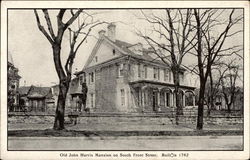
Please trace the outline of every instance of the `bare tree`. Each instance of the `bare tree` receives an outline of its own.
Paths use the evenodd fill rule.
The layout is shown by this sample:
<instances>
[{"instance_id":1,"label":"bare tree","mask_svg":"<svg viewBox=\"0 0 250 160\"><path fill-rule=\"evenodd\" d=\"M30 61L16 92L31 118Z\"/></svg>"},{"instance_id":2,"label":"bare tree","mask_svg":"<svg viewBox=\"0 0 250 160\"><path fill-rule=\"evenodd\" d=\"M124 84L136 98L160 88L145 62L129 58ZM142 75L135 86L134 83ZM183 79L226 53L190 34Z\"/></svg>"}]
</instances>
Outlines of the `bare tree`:
<instances>
[{"instance_id":1,"label":"bare tree","mask_svg":"<svg viewBox=\"0 0 250 160\"><path fill-rule=\"evenodd\" d=\"M211 110L213 110L215 108L214 104L215 98L217 94L219 91L218 86L219 88L219 83L214 82L214 79L211 73L209 76L209 80L207 84L206 83L206 88L205 95L206 99L205 99L207 107L207 116L210 116Z\"/></svg>"},{"instance_id":2,"label":"bare tree","mask_svg":"<svg viewBox=\"0 0 250 160\"><path fill-rule=\"evenodd\" d=\"M237 79L239 76L240 66L232 62L228 64L225 64L226 67L224 71L222 73L221 71L219 72L221 77L220 82L221 87L223 96L226 104L228 113L231 113L231 107L235 99L235 96L239 89L236 85Z\"/></svg>"},{"instance_id":3,"label":"bare tree","mask_svg":"<svg viewBox=\"0 0 250 160\"><path fill-rule=\"evenodd\" d=\"M195 17L197 33L196 32L197 38L197 47L195 47L198 64L198 70L200 81L200 86L198 106L197 129L201 130L203 127L203 115L205 96L205 92L207 80L211 72L212 67L217 59L218 58L224 56L229 56L241 50L242 50L241 46L231 46L225 49L224 44L226 39L233 36L242 31L243 30L238 30L232 33L231 30L234 25L242 21L242 15L235 17L234 15L235 11L233 8L229 14L227 21L223 22L219 18L222 14L225 15L224 10L213 9L205 10L198 9L194 9L194 13ZM214 32L217 28L218 33L218 25L220 29L223 25L226 27L219 32L217 36Z\"/></svg>"},{"instance_id":4,"label":"bare tree","mask_svg":"<svg viewBox=\"0 0 250 160\"><path fill-rule=\"evenodd\" d=\"M221 82L224 76L228 69L224 69L223 71L223 67L226 68L223 66L231 65L234 61L235 63L235 59L231 60L229 64L224 63L226 62L221 61L220 57L219 56L217 62L214 62L213 66L212 64L211 72L208 77L209 81L207 81L206 85L206 89L205 93L207 109L207 116L211 116L210 115L211 110L215 109L214 103L217 95L221 92L220 85L221 87Z\"/></svg>"},{"instance_id":5,"label":"bare tree","mask_svg":"<svg viewBox=\"0 0 250 160\"><path fill-rule=\"evenodd\" d=\"M37 10L35 8L34 12L36 17L37 25L39 29L47 39L52 46L53 56L54 63L57 74L59 78L59 92L57 104L53 129L60 130L64 129L64 121L65 103L68 90L71 79L72 71L72 66L77 52L79 48L89 35L92 28L102 23L98 21L94 21L92 15L89 14L83 11L83 9L79 9L75 10L71 9L69 13L70 13L70 17L66 23L63 22L63 18L67 16L65 16L66 9L60 9L57 15L57 28L53 28L52 25L48 10L46 9L42 9L47 26L48 30L47 32L44 27L41 23ZM63 68L61 60L61 47L62 41L64 34L67 29L69 29L70 37L69 35L70 41L70 49L69 54L67 58L66 63ZM81 13L86 16L82 21L78 19L78 29L75 31L68 27L74 23ZM84 35L81 40L77 44L77 40L80 36L78 35ZM57 34L54 33L55 30L57 30ZM88 31L83 32L84 29Z\"/></svg>"},{"instance_id":6,"label":"bare tree","mask_svg":"<svg viewBox=\"0 0 250 160\"><path fill-rule=\"evenodd\" d=\"M192 9L167 9L159 14L151 13L152 14L147 14L142 11L141 12L144 18L140 18L151 24L152 28L152 35L147 35L140 32L136 33L144 39L151 48L151 50L157 57L159 59L166 64L166 69L171 68L173 75L173 79L175 86L174 94L176 99L175 101L177 109L176 110L176 122L178 125L178 116L183 114L183 108L180 102L180 93L179 89L180 85L180 73L183 69L181 66L184 56L195 47L192 44L195 39L193 32L194 28L191 24L192 14ZM153 35L159 35L161 40L157 40Z\"/></svg>"}]
</instances>

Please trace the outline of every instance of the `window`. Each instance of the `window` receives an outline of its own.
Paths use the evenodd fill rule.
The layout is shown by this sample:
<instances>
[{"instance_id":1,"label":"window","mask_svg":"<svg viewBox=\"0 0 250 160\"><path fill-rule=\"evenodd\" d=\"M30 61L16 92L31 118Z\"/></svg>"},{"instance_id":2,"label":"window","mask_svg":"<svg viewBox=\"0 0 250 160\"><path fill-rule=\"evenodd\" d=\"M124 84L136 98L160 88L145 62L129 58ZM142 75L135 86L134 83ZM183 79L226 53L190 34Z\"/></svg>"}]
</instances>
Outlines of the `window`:
<instances>
[{"instance_id":1,"label":"window","mask_svg":"<svg viewBox=\"0 0 250 160\"><path fill-rule=\"evenodd\" d=\"M155 68L154 66L154 79L158 79L159 81L160 77L160 72L159 68Z\"/></svg>"},{"instance_id":2,"label":"window","mask_svg":"<svg viewBox=\"0 0 250 160\"><path fill-rule=\"evenodd\" d=\"M142 77L147 78L147 66L145 65L143 65L142 73Z\"/></svg>"},{"instance_id":3,"label":"window","mask_svg":"<svg viewBox=\"0 0 250 160\"><path fill-rule=\"evenodd\" d=\"M80 76L79 79L81 85L83 82L83 76Z\"/></svg>"},{"instance_id":4,"label":"window","mask_svg":"<svg viewBox=\"0 0 250 160\"><path fill-rule=\"evenodd\" d=\"M91 72L91 82L94 82L94 72Z\"/></svg>"},{"instance_id":5,"label":"window","mask_svg":"<svg viewBox=\"0 0 250 160\"><path fill-rule=\"evenodd\" d=\"M147 78L147 67L148 66L144 65L144 78Z\"/></svg>"},{"instance_id":6,"label":"window","mask_svg":"<svg viewBox=\"0 0 250 160\"><path fill-rule=\"evenodd\" d=\"M99 57L95 56L95 61L98 62L98 58Z\"/></svg>"},{"instance_id":7,"label":"window","mask_svg":"<svg viewBox=\"0 0 250 160\"><path fill-rule=\"evenodd\" d=\"M94 82L94 72L90 72L92 73L89 73L89 83Z\"/></svg>"},{"instance_id":8,"label":"window","mask_svg":"<svg viewBox=\"0 0 250 160\"><path fill-rule=\"evenodd\" d=\"M121 94L121 105L124 106L125 104L125 93L124 89L122 89L120 90Z\"/></svg>"},{"instance_id":9,"label":"window","mask_svg":"<svg viewBox=\"0 0 250 160\"><path fill-rule=\"evenodd\" d=\"M138 77L141 77L141 66L142 65L138 64Z\"/></svg>"},{"instance_id":10,"label":"window","mask_svg":"<svg viewBox=\"0 0 250 160\"><path fill-rule=\"evenodd\" d=\"M158 80L160 80L160 69L159 68L157 69L158 75Z\"/></svg>"},{"instance_id":11,"label":"window","mask_svg":"<svg viewBox=\"0 0 250 160\"><path fill-rule=\"evenodd\" d=\"M91 73L89 73L89 83L91 83Z\"/></svg>"},{"instance_id":12,"label":"window","mask_svg":"<svg viewBox=\"0 0 250 160\"><path fill-rule=\"evenodd\" d=\"M86 73L84 71L83 76L83 82L86 83Z\"/></svg>"},{"instance_id":13,"label":"window","mask_svg":"<svg viewBox=\"0 0 250 160\"><path fill-rule=\"evenodd\" d=\"M171 82L171 71L169 71L169 82Z\"/></svg>"},{"instance_id":14,"label":"window","mask_svg":"<svg viewBox=\"0 0 250 160\"><path fill-rule=\"evenodd\" d=\"M154 70L154 79L158 78L157 77L157 68L153 68Z\"/></svg>"},{"instance_id":15,"label":"window","mask_svg":"<svg viewBox=\"0 0 250 160\"><path fill-rule=\"evenodd\" d=\"M119 66L119 75L120 77L124 76L124 64L122 62Z\"/></svg>"},{"instance_id":16,"label":"window","mask_svg":"<svg viewBox=\"0 0 250 160\"><path fill-rule=\"evenodd\" d=\"M169 71L170 70L166 69L164 71L164 81L169 81Z\"/></svg>"},{"instance_id":17,"label":"window","mask_svg":"<svg viewBox=\"0 0 250 160\"><path fill-rule=\"evenodd\" d=\"M112 50L114 56L116 53L115 49Z\"/></svg>"}]
</instances>

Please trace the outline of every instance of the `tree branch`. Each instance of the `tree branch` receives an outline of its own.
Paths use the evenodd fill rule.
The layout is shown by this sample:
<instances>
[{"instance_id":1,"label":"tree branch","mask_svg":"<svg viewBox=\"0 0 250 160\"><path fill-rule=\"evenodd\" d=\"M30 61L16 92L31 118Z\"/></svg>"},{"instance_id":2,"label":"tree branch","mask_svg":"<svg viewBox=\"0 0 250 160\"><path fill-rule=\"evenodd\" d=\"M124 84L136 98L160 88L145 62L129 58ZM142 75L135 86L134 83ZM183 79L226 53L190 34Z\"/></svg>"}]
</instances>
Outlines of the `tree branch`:
<instances>
[{"instance_id":1,"label":"tree branch","mask_svg":"<svg viewBox=\"0 0 250 160\"><path fill-rule=\"evenodd\" d=\"M37 25L39 29L48 40L49 40L50 44L53 44L54 42L52 39L41 24L39 16L35 8L34 11L36 18Z\"/></svg>"},{"instance_id":2,"label":"tree branch","mask_svg":"<svg viewBox=\"0 0 250 160\"><path fill-rule=\"evenodd\" d=\"M45 19L47 23L48 29L53 40L54 38L55 40L55 36L53 30L53 29L50 18L49 14L47 9L43 9L42 11L43 11L45 18Z\"/></svg>"}]
</instances>

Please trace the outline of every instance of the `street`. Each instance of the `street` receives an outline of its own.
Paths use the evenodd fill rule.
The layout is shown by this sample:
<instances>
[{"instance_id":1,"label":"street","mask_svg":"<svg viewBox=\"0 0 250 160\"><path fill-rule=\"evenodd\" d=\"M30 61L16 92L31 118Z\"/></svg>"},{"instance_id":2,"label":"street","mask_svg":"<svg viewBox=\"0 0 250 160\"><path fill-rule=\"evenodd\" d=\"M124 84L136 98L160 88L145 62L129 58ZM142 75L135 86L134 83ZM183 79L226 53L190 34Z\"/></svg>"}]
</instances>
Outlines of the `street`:
<instances>
[{"instance_id":1,"label":"street","mask_svg":"<svg viewBox=\"0 0 250 160\"><path fill-rule=\"evenodd\" d=\"M242 150L243 146L243 136L141 136L119 137L101 137L96 136L92 137L8 137L8 149L11 150Z\"/></svg>"}]
</instances>

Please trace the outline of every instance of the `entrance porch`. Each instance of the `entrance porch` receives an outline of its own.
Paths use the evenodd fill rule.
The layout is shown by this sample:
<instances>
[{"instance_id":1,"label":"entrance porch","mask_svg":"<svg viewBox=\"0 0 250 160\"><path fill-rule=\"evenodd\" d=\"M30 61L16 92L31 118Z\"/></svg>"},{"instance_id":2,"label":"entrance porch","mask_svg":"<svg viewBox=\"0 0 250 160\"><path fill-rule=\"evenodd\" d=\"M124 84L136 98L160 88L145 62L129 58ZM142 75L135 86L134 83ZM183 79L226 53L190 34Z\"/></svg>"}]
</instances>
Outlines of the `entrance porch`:
<instances>
[{"instance_id":1,"label":"entrance porch","mask_svg":"<svg viewBox=\"0 0 250 160\"><path fill-rule=\"evenodd\" d=\"M176 107L175 96L175 86L172 84L159 82L143 80L144 81L131 82L130 84L133 89L136 93L136 98L135 96L137 106L141 112L167 112L172 110ZM195 106L195 100L194 87L185 86L181 86L179 87L180 103L183 108L189 104L190 106L190 102L188 103L187 104L186 99L191 96L185 96L189 93L191 93L192 97L192 106ZM190 101L190 99L187 100Z\"/></svg>"}]
</instances>

